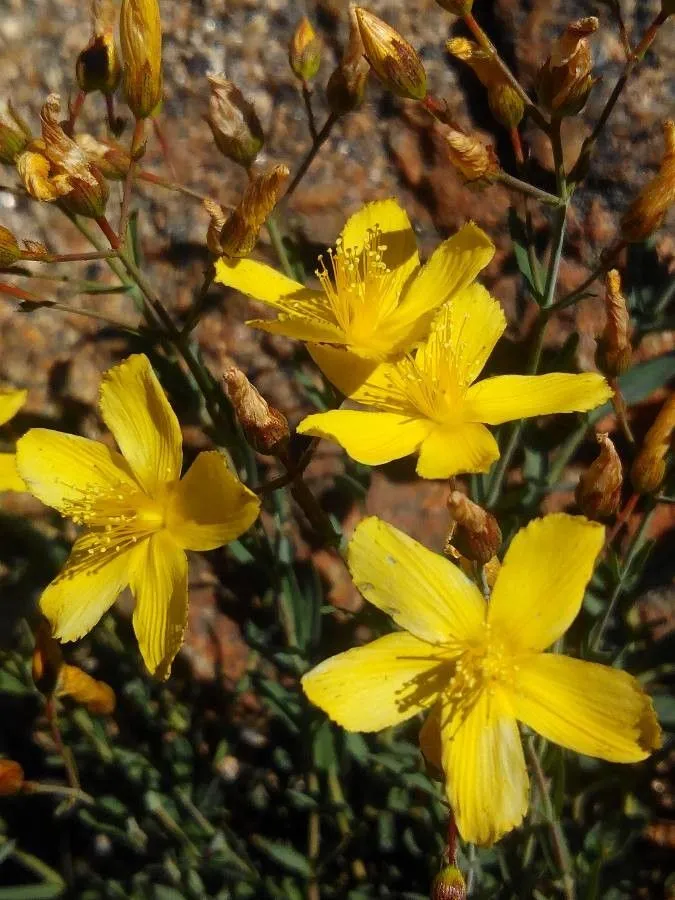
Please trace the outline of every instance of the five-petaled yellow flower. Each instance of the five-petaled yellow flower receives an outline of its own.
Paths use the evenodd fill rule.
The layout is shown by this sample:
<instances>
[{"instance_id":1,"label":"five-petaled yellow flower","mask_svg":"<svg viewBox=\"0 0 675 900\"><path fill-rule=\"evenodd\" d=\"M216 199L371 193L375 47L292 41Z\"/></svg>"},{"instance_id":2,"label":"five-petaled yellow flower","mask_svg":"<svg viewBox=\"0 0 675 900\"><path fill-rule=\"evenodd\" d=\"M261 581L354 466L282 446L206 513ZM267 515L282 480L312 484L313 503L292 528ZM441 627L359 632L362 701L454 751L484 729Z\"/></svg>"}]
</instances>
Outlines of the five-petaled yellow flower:
<instances>
[{"instance_id":1,"label":"five-petaled yellow flower","mask_svg":"<svg viewBox=\"0 0 675 900\"><path fill-rule=\"evenodd\" d=\"M381 362L399 358L427 336L434 314L446 301L462 296L495 253L493 244L482 230L470 222L437 248L425 265L420 265L415 235L407 215L394 199L370 202L349 218L326 264L321 258L317 274L322 290L309 289L254 259L218 259L216 281L231 286L279 311L275 320L254 320L248 323L273 334L281 334L307 342L310 354L329 380L345 395L350 395Z\"/></svg>"},{"instance_id":2,"label":"five-petaled yellow flower","mask_svg":"<svg viewBox=\"0 0 675 900\"><path fill-rule=\"evenodd\" d=\"M359 524L348 548L348 563L355 582L367 600L388 614L403 629L324 661L301 679L306 695L333 719L350 731L376 731L404 721L417 713L432 708L419 737L426 756L444 768L447 794L463 839L487 846L521 822L528 805L528 779L517 722L523 723L547 739L579 753L623 763L638 762L660 745L660 731L651 701L634 678L619 669L545 652L568 628L577 615L604 537L604 528L581 517L557 514L533 521L512 540L487 605L476 585L448 560L428 550L403 533L373 517Z\"/></svg>"},{"instance_id":3,"label":"five-petaled yellow flower","mask_svg":"<svg viewBox=\"0 0 675 900\"><path fill-rule=\"evenodd\" d=\"M473 384L507 325L501 307L480 284L472 284L446 304L436 316L426 341L413 353L394 363L380 365L350 397L349 407L308 416L300 425L297 432L335 440L357 461L370 465L381 464L419 451L417 471L423 478L445 478L460 472L485 472L499 456L497 441L483 423L494 425L517 419L546 414L590 410L611 397L611 389L603 377L596 373L575 374L561 373L534 376L510 375L491 377Z\"/></svg>"},{"instance_id":4,"label":"five-petaled yellow flower","mask_svg":"<svg viewBox=\"0 0 675 900\"><path fill-rule=\"evenodd\" d=\"M143 658L151 673L167 678L174 658L183 641L188 611L187 558L185 550L210 550L231 541L248 529L259 513L259 500L229 469L223 456L218 451L202 452L181 480L182 440L179 423L145 355L134 355L106 373L100 387L99 408L122 453L97 441L44 429L31 429L17 444L17 466L22 477L36 496L86 528L77 540L63 570L42 594L40 605L59 640L74 641L90 631L128 585L136 600L133 624Z\"/></svg>"},{"instance_id":5,"label":"five-petaled yellow flower","mask_svg":"<svg viewBox=\"0 0 675 900\"><path fill-rule=\"evenodd\" d=\"M27 488L17 472L15 454L9 453L0 453L0 492L7 491L23 492ZM26 401L27 391L0 387L0 427L13 418Z\"/></svg>"}]
</instances>

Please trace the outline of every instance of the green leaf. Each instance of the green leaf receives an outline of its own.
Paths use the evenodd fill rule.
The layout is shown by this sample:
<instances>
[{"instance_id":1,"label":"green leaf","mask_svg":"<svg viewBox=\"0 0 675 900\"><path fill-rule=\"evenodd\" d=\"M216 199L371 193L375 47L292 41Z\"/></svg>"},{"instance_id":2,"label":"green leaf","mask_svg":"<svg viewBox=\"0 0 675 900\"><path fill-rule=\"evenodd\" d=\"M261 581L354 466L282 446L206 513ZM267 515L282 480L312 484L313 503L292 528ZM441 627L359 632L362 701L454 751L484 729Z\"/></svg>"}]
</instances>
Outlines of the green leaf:
<instances>
[{"instance_id":1,"label":"green leaf","mask_svg":"<svg viewBox=\"0 0 675 900\"><path fill-rule=\"evenodd\" d=\"M619 386L627 405L631 406L643 400L675 377L675 350L662 356L637 365L632 368L619 378ZM612 412L612 407L609 402L589 413L588 419L590 424L595 423L604 416Z\"/></svg>"},{"instance_id":2,"label":"green leaf","mask_svg":"<svg viewBox=\"0 0 675 900\"><path fill-rule=\"evenodd\" d=\"M510 235L512 240L516 264L527 285L530 292L537 302L541 302L542 296L537 289L535 275L532 270L527 249L527 239L524 226L513 208L510 208L508 220ZM536 260L538 282L543 283L543 274L540 264Z\"/></svg>"},{"instance_id":3,"label":"green leaf","mask_svg":"<svg viewBox=\"0 0 675 900\"><path fill-rule=\"evenodd\" d=\"M289 844L283 842L270 840L260 835L253 835L252 842L259 851L287 870L305 878L310 878L312 873L311 866L307 857L296 850Z\"/></svg>"},{"instance_id":4,"label":"green leaf","mask_svg":"<svg viewBox=\"0 0 675 900\"><path fill-rule=\"evenodd\" d=\"M47 882L37 884L21 885L0 888L0 900L49 900L63 896L66 888L65 884L59 884Z\"/></svg>"}]
</instances>

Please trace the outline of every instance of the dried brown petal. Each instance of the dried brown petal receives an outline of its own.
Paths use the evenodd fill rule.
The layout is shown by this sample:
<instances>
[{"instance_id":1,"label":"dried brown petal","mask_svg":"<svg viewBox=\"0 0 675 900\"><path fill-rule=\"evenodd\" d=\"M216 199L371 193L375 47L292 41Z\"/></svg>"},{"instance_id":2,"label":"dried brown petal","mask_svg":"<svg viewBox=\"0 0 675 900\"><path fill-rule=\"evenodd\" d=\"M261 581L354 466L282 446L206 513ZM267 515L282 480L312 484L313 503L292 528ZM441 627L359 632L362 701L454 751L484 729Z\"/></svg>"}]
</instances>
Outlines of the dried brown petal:
<instances>
[{"instance_id":1,"label":"dried brown petal","mask_svg":"<svg viewBox=\"0 0 675 900\"><path fill-rule=\"evenodd\" d=\"M666 468L665 458L670 448L673 432L675 428L675 395L671 395L661 408L653 424L647 433L642 446L631 468L631 480L636 491L642 494L654 493L658 490L665 476Z\"/></svg>"},{"instance_id":2,"label":"dried brown petal","mask_svg":"<svg viewBox=\"0 0 675 900\"><path fill-rule=\"evenodd\" d=\"M270 406L250 382L242 371L233 365L224 374L226 390L248 441L254 449L263 454L275 455L286 446L289 436L289 429L286 417L276 409Z\"/></svg>"},{"instance_id":3,"label":"dried brown petal","mask_svg":"<svg viewBox=\"0 0 675 900\"><path fill-rule=\"evenodd\" d=\"M614 269L605 274L605 305L607 317L605 328L598 342L598 348L596 359L600 371L613 378L623 374L630 366L632 359L632 347L630 339L630 316L627 305L627 301L622 292L620 273Z\"/></svg>"},{"instance_id":4,"label":"dried brown petal","mask_svg":"<svg viewBox=\"0 0 675 900\"><path fill-rule=\"evenodd\" d=\"M114 711L116 704L115 694L111 687L105 683L95 679L80 668L65 663L61 669L56 689L56 696L61 697L66 696L83 706L91 713L95 715L110 715Z\"/></svg>"},{"instance_id":5,"label":"dried brown petal","mask_svg":"<svg viewBox=\"0 0 675 900\"><path fill-rule=\"evenodd\" d=\"M489 145L485 144L477 137L463 132L456 128L448 127L442 132L447 145L449 159L452 164L469 183L480 180L491 181L500 170L499 163L493 148Z\"/></svg>"},{"instance_id":6,"label":"dried brown petal","mask_svg":"<svg viewBox=\"0 0 675 900\"><path fill-rule=\"evenodd\" d=\"M621 490L623 482L623 471L621 461L611 440L607 433L598 433L597 438L600 448L600 453L590 466L581 476L576 489L576 502L582 512L590 519L601 519L614 515L618 510L621 498Z\"/></svg>"},{"instance_id":7,"label":"dried brown petal","mask_svg":"<svg viewBox=\"0 0 675 900\"><path fill-rule=\"evenodd\" d=\"M574 115L584 107L593 84L591 50L587 37L595 32L600 25L596 17L588 17L569 24L561 37L554 43L549 57L539 71L537 81L537 93L542 104L557 118Z\"/></svg>"},{"instance_id":8,"label":"dried brown petal","mask_svg":"<svg viewBox=\"0 0 675 900\"><path fill-rule=\"evenodd\" d=\"M623 216L621 223L621 237L627 242L638 242L646 239L661 226L670 207L675 201L675 121L667 120L663 125L664 132L665 150L659 172L640 192Z\"/></svg>"},{"instance_id":9,"label":"dried brown petal","mask_svg":"<svg viewBox=\"0 0 675 900\"><path fill-rule=\"evenodd\" d=\"M459 491L451 491L447 501L448 508L454 523L454 528L449 538L453 546L466 558L481 565L488 563L496 554L501 544L502 536L498 523L494 516Z\"/></svg>"}]
</instances>

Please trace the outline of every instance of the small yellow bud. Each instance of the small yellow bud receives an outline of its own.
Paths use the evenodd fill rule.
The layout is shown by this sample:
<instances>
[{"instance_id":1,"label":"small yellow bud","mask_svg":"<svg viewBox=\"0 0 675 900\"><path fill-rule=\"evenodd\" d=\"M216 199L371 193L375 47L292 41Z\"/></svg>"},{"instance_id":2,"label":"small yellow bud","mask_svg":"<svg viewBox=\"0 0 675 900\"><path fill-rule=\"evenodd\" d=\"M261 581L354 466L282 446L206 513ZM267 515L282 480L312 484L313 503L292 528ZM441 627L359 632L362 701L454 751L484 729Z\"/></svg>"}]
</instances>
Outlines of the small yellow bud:
<instances>
[{"instance_id":1,"label":"small yellow bud","mask_svg":"<svg viewBox=\"0 0 675 900\"><path fill-rule=\"evenodd\" d=\"M494 58L475 43L465 38L454 38L446 42L446 47L450 53L470 66L487 90L488 103L493 114L500 123L509 129L517 127L524 115L525 108L523 100L506 79Z\"/></svg>"},{"instance_id":2,"label":"small yellow bud","mask_svg":"<svg viewBox=\"0 0 675 900\"><path fill-rule=\"evenodd\" d=\"M430 900L465 900L467 895L465 881L459 869L454 865L447 865L437 874L432 885Z\"/></svg>"},{"instance_id":3,"label":"small yellow bud","mask_svg":"<svg viewBox=\"0 0 675 900\"><path fill-rule=\"evenodd\" d=\"M472 10L473 4L473 0L436 0L439 6L440 6L447 11L458 16L468 15Z\"/></svg>"},{"instance_id":4,"label":"small yellow bud","mask_svg":"<svg viewBox=\"0 0 675 900\"><path fill-rule=\"evenodd\" d=\"M206 120L211 128L216 145L225 157L249 169L264 144L263 130L254 108L243 96L237 87L230 81L221 76L208 76L210 89L209 110Z\"/></svg>"},{"instance_id":5,"label":"small yellow bud","mask_svg":"<svg viewBox=\"0 0 675 900\"><path fill-rule=\"evenodd\" d=\"M600 445L600 453L587 470L581 475L575 494L577 504L584 515L591 519L602 519L614 515L618 510L621 498L621 490L623 482L623 471L621 461L611 440L607 433L598 433L597 440Z\"/></svg>"},{"instance_id":6,"label":"small yellow bud","mask_svg":"<svg viewBox=\"0 0 675 900\"><path fill-rule=\"evenodd\" d=\"M350 7L349 12L350 26L349 37L345 53L341 61L328 80L326 88L326 98L330 109L336 116L342 116L356 109L362 104L370 68L364 54L364 47L354 8Z\"/></svg>"},{"instance_id":7,"label":"small yellow bud","mask_svg":"<svg viewBox=\"0 0 675 900\"><path fill-rule=\"evenodd\" d=\"M628 242L639 242L644 240L661 227L669 208L675 201L675 121L668 120L663 124L665 146L665 150L658 174L644 187L630 205L621 221L621 237Z\"/></svg>"},{"instance_id":8,"label":"small yellow bud","mask_svg":"<svg viewBox=\"0 0 675 900\"><path fill-rule=\"evenodd\" d=\"M0 759L0 796L9 796L17 794L22 790L25 781L23 767L17 762L10 759Z\"/></svg>"},{"instance_id":9,"label":"small yellow bud","mask_svg":"<svg viewBox=\"0 0 675 900\"><path fill-rule=\"evenodd\" d=\"M320 67L322 50L322 41L315 31L308 17L304 15L298 24L290 42L289 51L289 61L291 68L298 79L302 81L309 81L315 77Z\"/></svg>"},{"instance_id":10,"label":"small yellow bud","mask_svg":"<svg viewBox=\"0 0 675 900\"><path fill-rule=\"evenodd\" d=\"M239 204L226 220L220 232L220 246L222 254L234 258L247 256L256 244L260 229L276 205L290 173L286 165L277 165L267 173L257 176L250 181Z\"/></svg>"},{"instance_id":11,"label":"small yellow bud","mask_svg":"<svg viewBox=\"0 0 675 900\"><path fill-rule=\"evenodd\" d=\"M89 134L81 133L75 137L76 143L84 153L88 161L95 166L106 179L113 180L124 180L131 163L131 157L126 150L115 145L98 141Z\"/></svg>"},{"instance_id":12,"label":"small yellow bud","mask_svg":"<svg viewBox=\"0 0 675 900\"><path fill-rule=\"evenodd\" d=\"M26 147L32 139L30 129L16 111L9 100L6 112L0 112L0 162L10 165L14 164L18 156Z\"/></svg>"},{"instance_id":13,"label":"small yellow bud","mask_svg":"<svg viewBox=\"0 0 675 900\"><path fill-rule=\"evenodd\" d=\"M282 413L269 405L240 369L232 366L224 374L226 390L248 442L256 451L268 455L276 455L286 447L290 435L287 419Z\"/></svg>"},{"instance_id":14,"label":"small yellow bud","mask_svg":"<svg viewBox=\"0 0 675 900\"><path fill-rule=\"evenodd\" d=\"M387 88L400 97L421 100L426 96L426 73L418 55L412 46L392 27L364 8L356 7L355 13L364 47L364 54L372 69Z\"/></svg>"},{"instance_id":15,"label":"small yellow bud","mask_svg":"<svg viewBox=\"0 0 675 900\"><path fill-rule=\"evenodd\" d=\"M60 671L55 693L59 697L67 696L84 707L91 713L95 715L111 715L116 705L116 699L115 694L111 687L105 683L97 680L81 669L73 665L63 664Z\"/></svg>"},{"instance_id":16,"label":"small yellow bud","mask_svg":"<svg viewBox=\"0 0 675 900\"><path fill-rule=\"evenodd\" d=\"M584 107L593 84L591 48L587 38L599 28L599 20L595 17L588 17L569 24L565 32L554 44L549 57L539 71L537 81L537 93L542 104L557 118L575 115Z\"/></svg>"},{"instance_id":17,"label":"small yellow bud","mask_svg":"<svg viewBox=\"0 0 675 900\"><path fill-rule=\"evenodd\" d=\"M467 134L453 127L448 127L443 132L448 151L449 160L467 182L483 180L488 182L494 180L494 176L501 170L493 146L485 144L475 136Z\"/></svg>"},{"instance_id":18,"label":"small yellow bud","mask_svg":"<svg viewBox=\"0 0 675 900\"><path fill-rule=\"evenodd\" d=\"M144 119L151 115L162 99L162 37L160 13L158 0L122 0L120 15L120 40L124 63L123 78L123 87L127 103L136 119Z\"/></svg>"},{"instance_id":19,"label":"small yellow bud","mask_svg":"<svg viewBox=\"0 0 675 900\"><path fill-rule=\"evenodd\" d=\"M447 506L454 523L448 540L464 557L481 565L487 564L496 554L501 544L502 536L496 518L459 491L452 491L447 500Z\"/></svg>"},{"instance_id":20,"label":"small yellow bud","mask_svg":"<svg viewBox=\"0 0 675 900\"><path fill-rule=\"evenodd\" d=\"M16 262L22 258L22 252L16 238L12 232L3 226L0 226L0 269L11 267Z\"/></svg>"},{"instance_id":21,"label":"small yellow bud","mask_svg":"<svg viewBox=\"0 0 675 900\"><path fill-rule=\"evenodd\" d=\"M92 36L89 43L78 56L76 63L76 76L79 87L85 93L98 90L106 94L112 94L117 88L121 79L121 67L114 36L115 8L111 0L95 0L93 5L92 26Z\"/></svg>"},{"instance_id":22,"label":"small yellow bud","mask_svg":"<svg viewBox=\"0 0 675 900\"><path fill-rule=\"evenodd\" d=\"M658 490L665 476L666 468L665 458L670 448L672 435L675 428L675 395L671 395L661 408L653 424L646 434L642 447L631 468L631 480L636 492L643 494L653 493Z\"/></svg>"},{"instance_id":23,"label":"small yellow bud","mask_svg":"<svg viewBox=\"0 0 675 900\"><path fill-rule=\"evenodd\" d=\"M620 273L614 268L605 275L605 304L607 319L604 331L598 342L596 360L598 367L602 373L613 378L622 374L630 367L632 359L632 348L630 338L630 316L625 298L622 292Z\"/></svg>"},{"instance_id":24,"label":"small yellow bud","mask_svg":"<svg viewBox=\"0 0 675 900\"><path fill-rule=\"evenodd\" d=\"M45 619L41 619L35 629L35 642L32 657L32 677L36 687L43 695L50 696L56 688L63 663L62 652L59 644L53 636L50 624Z\"/></svg>"}]
</instances>

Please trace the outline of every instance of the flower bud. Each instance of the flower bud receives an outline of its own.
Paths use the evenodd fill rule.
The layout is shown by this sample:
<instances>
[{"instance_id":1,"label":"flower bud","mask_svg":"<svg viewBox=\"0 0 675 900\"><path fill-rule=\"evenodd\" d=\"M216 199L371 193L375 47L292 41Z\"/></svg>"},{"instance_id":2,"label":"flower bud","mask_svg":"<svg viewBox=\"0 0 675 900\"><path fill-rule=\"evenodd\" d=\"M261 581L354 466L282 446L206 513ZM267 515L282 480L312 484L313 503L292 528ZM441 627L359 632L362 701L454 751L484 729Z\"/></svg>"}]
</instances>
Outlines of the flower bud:
<instances>
[{"instance_id":1,"label":"flower bud","mask_svg":"<svg viewBox=\"0 0 675 900\"><path fill-rule=\"evenodd\" d=\"M122 54L124 62L123 87L127 103L137 120L147 118L160 103L162 96L162 35L159 5L158 0L122 0L120 15L120 35Z\"/></svg>"},{"instance_id":2,"label":"flower bud","mask_svg":"<svg viewBox=\"0 0 675 900\"><path fill-rule=\"evenodd\" d=\"M232 366L224 374L226 390L248 442L256 451L268 455L276 455L285 449L290 435L287 419L282 413L268 404L239 368Z\"/></svg>"},{"instance_id":3,"label":"flower bud","mask_svg":"<svg viewBox=\"0 0 675 900\"><path fill-rule=\"evenodd\" d=\"M668 210L675 200L675 121L667 120L664 124L665 151L658 174L643 188L631 204L621 220L621 238L630 243L643 241L661 226Z\"/></svg>"},{"instance_id":4,"label":"flower bud","mask_svg":"<svg viewBox=\"0 0 675 900\"><path fill-rule=\"evenodd\" d=\"M115 145L98 141L89 134L81 133L75 137L76 143L84 153L89 163L94 165L99 172L108 180L124 180L131 163L131 157L126 150Z\"/></svg>"},{"instance_id":5,"label":"flower bud","mask_svg":"<svg viewBox=\"0 0 675 900\"><path fill-rule=\"evenodd\" d=\"M458 491L451 491L447 501L448 509L454 521L454 526L449 539L453 546L466 558L481 565L487 564L496 554L501 544L502 536L498 523L494 516L472 501L465 495Z\"/></svg>"},{"instance_id":6,"label":"flower bud","mask_svg":"<svg viewBox=\"0 0 675 900\"><path fill-rule=\"evenodd\" d=\"M430 900L465 900L467 895L465 881L459 869L454 865L447 865L438 873L433 882L431 891Z\"/></svg>"},{"instance_id":7,"label":"flower bud","mask_svg":"<svg viewBox=\"0 0 675 900\"><path fill-rule=\"evenodd\" d=\"M522 98L507 81L494 57L481 48L476 43L464 38L454 38L446 42L446 47L451 54L467 63L473 70L487 90L488 103L494 116L501 124L510 129L517 127L524 115L525 107Z\"/></svg>"},{"instance_id":8,"label":"flower bud","mask_svg":"<svg viewBox=\"0 0 675 900\"><path fill-rule=\"evenodd\" d=\"M53 636L51 627L46 619L41 619L36 628L34 634L35 642L32 657L32 677L36 687L44 696L50 696L56 688L63 663L63 659L60 644Z\"/></svg>"},{"instance_id":9,"label":"flower bud","mask_svg":"<svg viewBox=\"0 0 675 900\"><path fill-rule=\"evenodd\" d=\"M397 31L370 12L360 7L355 7L355 13L364 47L364 54L372 69L387 88L399 97L421 100L426 96L426 73L419 57L414 49Z\"/></svg>"},{"instance_id":10,"label":"flower bud","mask_svg":"<svg viewBox=\"0 0 675 900\"><path fill-rule=\"evenodd\" d=\"M3 226L0 226L0 269L11 267L15 263L22 258L22 252L16 238L12 232Z\"/></svg>"},{"instance_id":11,"label":"flower bud","mask_svg":"<svg viewBox=\"0 0 675 900\"><path fill-rule=\"evenodd\" d=\"M78 56L76 63L76 76L79 87L85 93L99 90L105 94L112 94L117 88L121 79L121 66L114 37L115 17L115 7L111 0L94 0L92 37L88 45Z\"/></svg>"},{"instance_id":12,"label":"flower bud","mask_svg":"<svg viewBox=\"0 0 675 900\"><path fill-rule=\"evenodd\" d=\"M9 796L17 794L22 790L25 781L23 767L17 762L10 759L0 759L0 796Z\"/></svg>"},{"instance_id":13,"label":"flower bud","mask_svg":"<svg viewBox=\"0 0 675 900\"><path fill-rule=\"evenodd\" d=\"M653 424L647 433L642 446L631 468L631 481L636 491L641 494L653 493L658 490L665 476L666 468L665 458L670 448L672 434L675 429L675 395L671 395L659 412Z\"/></svg>"},{"instance_id":14,"label":"flower bud","mask_svg":"<svg viewBox=\"0 0 675 900\"><path fill-rule=\"evenodd\" d=\"M315 31L308 17L304 15L298 24L290 42L289 51L289 61L291 68L298 79L304 82L309 81L315 77L320 67L322 48L322 41Z\"/></svg>"},{"instance_id":15,"label":"flower bud","mask_svg":"<svg viewBox=\"0 0 675 900\"><path fill-rule=\"evenodd\" d=\"M61 668L56 689L56 696L61 697L67 696L84 707L93 715L112 715L116 705L116 698L113 689L105 683L94 678L80 668L65 663Z\"/></svg>"},{"instance_id":16,"label":"flower bud","mask_svg":"<svg viewBox=\"0 0 675 900\"><path fill-rule=\"evenodd\" d=\"M362 104L370 68L364 54L364 48L354 8L350 7L349 11L350 25L349 37L345 53L341 61L329 78L326 88L326 97L330 110L337 116L342 116L356 109Z\"/></svg>"},{"instance_id":17,"label":"flower bud","mask_svg":"<svg viewBox=\"0 0 675 900\"><path fill-rule=\"evenodd\" d=\"M604 331L598 342L596 360L598 367L602 373L610 377L614 378L624 373L630 367L632 359L632 347L630 339L630 315L627 307L627 303L621 289L621 279L618 271L614 268L605 275L605 304L607 319Z\"/></svg>"},{"instance_id":18,"label":"flower bud","mask_svg":"<svg viewBox=\"0 0 675 900\"><path fill-rule=\"evenodd\" d=\"M247 186L241 201L225 222L221 230L219 240L221 252L227 256L235 258L243 257L249 254L256 244L261 227L276 205L290 173L286 165L277 165L270 171L251 180Z\"/></svg>"},{"instance_id":19,"label":"flower bud","mask_svg":"<svg viewBox=\"0 0 675 900\"><path fill-rule=\"evenodd\" d=\"M0 112L0 162L10 165L14 164L18 156L26 147L32 139L31 131L8 100L6 112Z\"/></svg>"},{"instance_id":20,"label":"flower bud","mask_svg":"<svg viewBox=\"0 0 675 900\"><path fill-rule=\"evenodd\" d=\"M612 442L607 433L600 433L596 436L601 449L599 455L581 476L575 494L577 504L584 515L591 519L601 519L615 515L620 503L623 474L621 461Z\"/></svg>"},{"instance_id":21,"label":"flower bud","mask_svg":"<svg viewBox=\"0 0 675 900\"><path fill-rule=\"evenodd\" d=\"M492 181L500 169L499 162L492 146L485 144L475 136L467 134L456 128L449 127L442 132L447 146L449 160L467 182L472 182L481 180Z\"/></svg>"},{"instance_id":22,"label":"flower bud","mask_svg":"<svg viewBox=\"0 0 675 900\"><path fill-rule=\"evenodd\" d=\"M217 147L224 156L248 169L252 164L264 143L263 129L254 108L243 96L237 87L230 81L221 76L208 76L210 89L209 110L206 120L210 127Z\"/></svg>"},{"instance_id":23,"label":"flower bud","mask_svg":"<svg viewBox=\"0 0 675 900\"><path fill-rule=\"evenodd\" d=\"M554 44L549 57L539 71L537 81L537 93L542 104L557 118L574 115L584 107L593 84L591 48L587 38L599 28L599 20L595 17L588 17L569 24L565 32Z\"/></svg>"}]
</instances>

